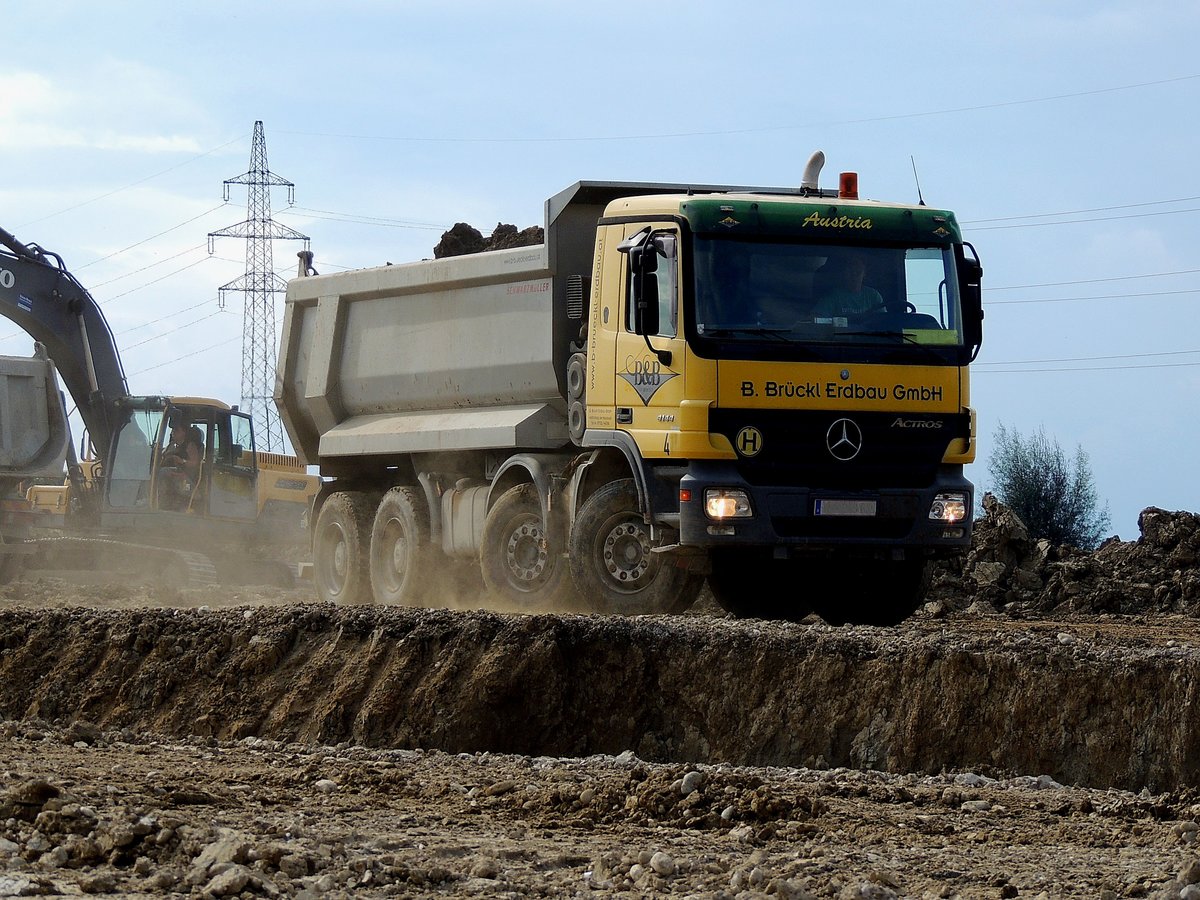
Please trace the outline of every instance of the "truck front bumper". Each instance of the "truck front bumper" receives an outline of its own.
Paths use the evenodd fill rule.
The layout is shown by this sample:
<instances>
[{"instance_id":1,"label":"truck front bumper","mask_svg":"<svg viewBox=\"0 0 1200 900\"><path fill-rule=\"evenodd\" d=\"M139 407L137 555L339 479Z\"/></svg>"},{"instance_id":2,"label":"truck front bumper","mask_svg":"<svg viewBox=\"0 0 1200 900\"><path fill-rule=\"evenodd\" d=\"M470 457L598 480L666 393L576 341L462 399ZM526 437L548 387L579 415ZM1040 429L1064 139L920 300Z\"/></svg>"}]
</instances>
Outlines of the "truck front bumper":
<instances>
[{"instance_id":1,"label":"truck front bumper","mask_svg":"<svg viewBox=\"0 0 1200 900\"><path fill-rule=\"evenodd\" d=\"M949 555L970 546L975 488L962 474L962 466L940 466L932 484L920 487L844 490L795 486L750 485L731 463L692 462L680 483L680 544L714 549L771 545L781 555L810 551L859 549L869 553L900 550L934 556ZM730 498L724 505L731 515L713 515L708 498L715 496Z\"/></svg>"}]
</instances>

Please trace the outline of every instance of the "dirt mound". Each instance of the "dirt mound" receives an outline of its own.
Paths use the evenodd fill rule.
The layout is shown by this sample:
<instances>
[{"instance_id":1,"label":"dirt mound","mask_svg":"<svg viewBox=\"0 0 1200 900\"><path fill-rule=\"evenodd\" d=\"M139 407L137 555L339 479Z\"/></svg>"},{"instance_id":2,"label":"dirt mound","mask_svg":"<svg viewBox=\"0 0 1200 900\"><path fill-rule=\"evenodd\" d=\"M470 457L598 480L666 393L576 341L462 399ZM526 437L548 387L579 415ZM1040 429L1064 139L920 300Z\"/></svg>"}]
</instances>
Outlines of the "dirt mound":
<instances>
[{"instance_id":1,"label":"dirt mound","mask_svg":"<svg viewBox=\"0 0 1200 900\"><path fill-rule=\"evenodd\" d=\"M490 236L485 239L479 230L466 223L456 223L449 231L444 232L439 242L434 249L435 259L510 248L542 244L544 240L544 230L542 226L531 226L520 231L514 225L498 223Z\"/></svg>"},{"instance_id":2,"label":"dirt mound","mask_svg":"<svg viewBox=\"0 0 1200 900\"><path fill-rule=\"evenodd\" d=\"M930 598L953 609L966 609L979 602L978 612L989 608L1024 617L1051 615L1108 613L1137 614L1154 612L1200 615L1200 516L1189 512L1171 512L1150 506L1139 515L1140 537L1131 543L1112 538L1093 552L1051 545L1047 540L1033 540L1021 519L989 493L982 500L986 515L976 523L972 548L963 560L937 567Z\"/></svg>"},{"instance_id":3,"label":"dirt mound","mask_svg":"<svg viewBox=\"0 0 1200 900\"><path fill-rule=\"evenodd\" d=\"M221 610L0 610L0 717L89 720L102 726L237 739L249 736L315 743L574 756L631 750L644 759L768 765L848 766L911 773L963 768L1046 773L1065 783L1164 788L1200 782L1200 710L1190 700L1200 683L1200 647L1186 644L1189 627L1147 635L1126 622L1032 627L1026 622L963 620L953 628L923 616L898 629L836 628L706 617L510 616L484 612L293 605Z\"/></svg>"}]
</instances>

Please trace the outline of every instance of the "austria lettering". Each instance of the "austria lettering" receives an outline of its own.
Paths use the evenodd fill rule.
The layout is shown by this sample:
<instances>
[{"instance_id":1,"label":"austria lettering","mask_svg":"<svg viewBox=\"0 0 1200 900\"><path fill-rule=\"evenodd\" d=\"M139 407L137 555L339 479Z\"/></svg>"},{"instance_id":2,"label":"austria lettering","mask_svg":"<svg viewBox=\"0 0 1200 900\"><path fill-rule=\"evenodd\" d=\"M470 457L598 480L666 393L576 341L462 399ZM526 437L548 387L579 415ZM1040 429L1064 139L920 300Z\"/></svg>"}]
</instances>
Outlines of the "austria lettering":
<instances>
[{"instance_id":1,"label":"austria lettering","mask_svg":"<svg viewBox=\"0 0 1200 900\"><path fill-rule=\"evenodd\" d=\"M802 227L810 227L845 229L859 229L870 230L873 226L871 218L862 216L854 217L842 215L838 216L824 216L815 211L802 220Z\"/></svg>"}]
</instances>

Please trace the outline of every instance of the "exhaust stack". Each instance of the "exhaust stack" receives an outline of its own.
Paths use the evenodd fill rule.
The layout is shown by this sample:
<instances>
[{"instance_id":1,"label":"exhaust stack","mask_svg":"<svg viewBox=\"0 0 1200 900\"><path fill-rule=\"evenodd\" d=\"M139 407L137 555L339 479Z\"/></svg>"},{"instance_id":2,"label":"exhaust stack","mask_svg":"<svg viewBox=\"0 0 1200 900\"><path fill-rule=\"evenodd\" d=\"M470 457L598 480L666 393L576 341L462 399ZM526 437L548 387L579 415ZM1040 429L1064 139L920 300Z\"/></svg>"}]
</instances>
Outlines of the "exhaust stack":
<instances>
[{"instance_id":1,"label":"exhaust stack","mask_svg":"<svg viewBox=\"0 0 1200 900\"><path fill-rule=\"evenodd\" d=\"M804 169L801 186L802 190L818 192L818 181L820 172L825 162L825 155L823 151L817 150L810 157Z\"/></svg>"}]
</instances>

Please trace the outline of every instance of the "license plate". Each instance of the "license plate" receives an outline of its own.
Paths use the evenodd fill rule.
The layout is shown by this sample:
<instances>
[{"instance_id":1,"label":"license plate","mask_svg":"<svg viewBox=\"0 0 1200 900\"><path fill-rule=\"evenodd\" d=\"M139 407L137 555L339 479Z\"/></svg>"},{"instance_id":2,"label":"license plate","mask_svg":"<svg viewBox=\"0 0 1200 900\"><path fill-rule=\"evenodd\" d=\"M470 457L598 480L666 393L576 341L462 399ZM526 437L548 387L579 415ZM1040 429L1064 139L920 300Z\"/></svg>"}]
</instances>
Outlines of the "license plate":
<instances>
[{"instance_id":1,"label":"license plate","mask_svg":"<svg viewBox=\"0 0 1200 900\"><path fill-rule=\"evenodd\" d=\"M875 516L877 511L877 500L817 499L815 503L814 515L819 516L869 517Z\"/></svg>"}]
</instances>

